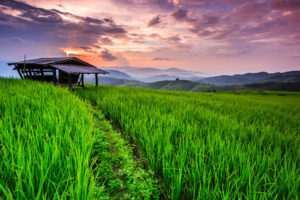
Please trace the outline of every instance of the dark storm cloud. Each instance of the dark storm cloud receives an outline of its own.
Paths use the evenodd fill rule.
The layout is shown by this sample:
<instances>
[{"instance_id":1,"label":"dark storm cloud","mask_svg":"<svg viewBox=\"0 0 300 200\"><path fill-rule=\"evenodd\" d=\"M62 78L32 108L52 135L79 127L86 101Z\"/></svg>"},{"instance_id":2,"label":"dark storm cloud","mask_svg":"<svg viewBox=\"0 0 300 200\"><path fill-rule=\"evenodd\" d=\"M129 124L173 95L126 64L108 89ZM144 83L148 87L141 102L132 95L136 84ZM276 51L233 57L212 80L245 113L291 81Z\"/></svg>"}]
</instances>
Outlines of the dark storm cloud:
<instances>
[{"instance_id":1,"label":"dark storm cloud","mask_svg":"<svg viewBox=\"0 0 300 200\"><path fill-rule=\"evenodd\" d=\"M106 49L102 51L100 55L100 57L106 61L112 61L117 59L117 57L112 55L112 54Z\"/></svg>"},{"instance_id":2,"label":"dark storm cloud","mask_svg":"<svg viewBox=\"0 0 300 200\"><path fill-rule=\"evenodd\" d=\"M148 26L149 27L154 26L160 23L161 22L160 17L158 14L157 16L156 16L152 19L149 21Z\"/></svg>"},{"instance_id":3,"label":"dark storm cloud","mask_svg":"<svg viewBox=\"0 0 300 200\"><path fill-rule=\"evenodd\" d=\"M71 45L76 43L77 46L82 45L87 46L92 45L97 42L98 38L101 36L108 35L112 37L125 37L127 32L122 26L116 24L113 19L108 18L102 19L87 17L82 17L71 13L67 13L56 10L49 10L32 6L22 2L11 0L1 0L0 5L7 9L18 11L17 15L4 14L4 12L0 10L0 21L1 32L10 32L11 36L37 41L44 41L48 40L54 42L60 43L62 45ZM72 21L67 21L63 19L63 16L76 19L76 22ZM5 35L0 33L0 37Z\"/></svg>"}]
</instances>

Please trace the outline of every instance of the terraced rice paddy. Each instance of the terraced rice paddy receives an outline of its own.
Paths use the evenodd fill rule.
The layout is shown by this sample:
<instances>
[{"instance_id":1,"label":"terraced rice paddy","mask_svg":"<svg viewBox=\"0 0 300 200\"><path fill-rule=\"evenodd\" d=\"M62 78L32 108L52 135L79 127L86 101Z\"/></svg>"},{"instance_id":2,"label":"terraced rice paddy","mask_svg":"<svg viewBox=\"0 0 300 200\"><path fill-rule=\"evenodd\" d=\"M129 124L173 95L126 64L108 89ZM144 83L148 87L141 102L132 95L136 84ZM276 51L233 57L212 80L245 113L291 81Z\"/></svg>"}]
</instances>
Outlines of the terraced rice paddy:
<instances>
[{"instance_id":1,"label":"terraced rice paddy","mask_svg":"<svg viewBox=\"0 0 300 200\"><path fill-rule=\"evenodd\" d=\"M201 93L162 91L132 88L121 88L104 86L97 89L79 89L75 92L80 96L91 101L95 105L122 130L124 135L133 142L149 167L161 181L165 198L174 199L299 199L300 178L299 173L300 93L272 92L265 91L259 92Z\"/></svg>"},{"instance_id":2,"label":"terraced rice paddy","mask_svg":"<svg viewBox=\"0 0 300 200\"><path fill-rule=\"evenodd\" d=\"M75 199L79 200L92 199L156 199L160 196L155 182L149 173L143 169L142 164L136 161L133 156L132 150L120 136L117 132L113 130L100 111L94 112L88 103L81 100L66 89L44 83L6 79L0 79L0 199L38 199Z\"/></svg>"}]
</instances>

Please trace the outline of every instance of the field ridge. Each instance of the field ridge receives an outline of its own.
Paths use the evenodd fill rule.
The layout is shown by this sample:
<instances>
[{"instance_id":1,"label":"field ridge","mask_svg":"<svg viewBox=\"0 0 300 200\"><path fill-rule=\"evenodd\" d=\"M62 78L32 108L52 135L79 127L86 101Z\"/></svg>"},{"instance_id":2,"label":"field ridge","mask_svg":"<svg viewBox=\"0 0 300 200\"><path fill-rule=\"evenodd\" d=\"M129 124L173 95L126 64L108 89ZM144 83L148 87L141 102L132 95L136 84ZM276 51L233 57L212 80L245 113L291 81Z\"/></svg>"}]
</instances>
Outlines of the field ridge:
<instances>
[{"instance_id":1,"label":"field ridge","mask_svg":"<svg viewBox=\"0 0 300 200\"><path fill-rule=\"evenodd\" d=\"M96 120L96 126L100 129L104 136L106 142L105 145L110 155L104 155L99 149L97 152L103 155L98 158L99 162L103 162L103 159L108 160L110 164L109 175L105 177L105 184L108 189L105 189L108 191L110 199L159 199L160 193L159 184L157 180L153 177L153 171L144 169L142 161L138 159L134 156L133 149L125 139L123 139L122 135L112 127L112 125L105 118L101 111L94 107L92 112ZM96 150L99 143L96 143L94 147ZM102 170L98 165L96 169ZM103 139L100 139L100 144Z\"/></svg>"}]
</instances>

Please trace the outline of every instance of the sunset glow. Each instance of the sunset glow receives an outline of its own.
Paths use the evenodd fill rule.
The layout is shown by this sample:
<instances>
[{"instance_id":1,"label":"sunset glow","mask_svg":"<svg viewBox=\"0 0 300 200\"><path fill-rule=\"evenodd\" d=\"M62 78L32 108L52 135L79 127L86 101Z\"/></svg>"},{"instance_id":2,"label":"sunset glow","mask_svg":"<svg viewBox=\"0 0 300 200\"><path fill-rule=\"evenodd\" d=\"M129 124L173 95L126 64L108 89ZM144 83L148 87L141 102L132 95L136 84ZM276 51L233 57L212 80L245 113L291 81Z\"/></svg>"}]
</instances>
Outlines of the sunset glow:
<instances>
[{"instance_id":1,"label":"sunset glow","mask_svg":"<svg viewBox=\"0 0 300 200\"><path fill-rule=\"evenodd\" d=\"M255 0L251 1L241 0L209 0L198 1L190 0L111 0L99 1L89 0L85 1L65 0L58 1L52 0L39 1L35 0L16 1L12 0L1 0L0 5L0 24L1 28L0 39L0 60L13 60L20 59L26 54L28 58L62 56L78 56L98 66L125 66L166 68L175 67L212 74L228 74L248 72L266 71L273 72L277 71L300 70L300 1L294 0L285 1L281 0Z\"/></svg>"},{"instance_id":2,"label":"sunset glow","mask_svg":"<svg viewBox=\"0 0 300 200\"><path fill-rule=\"evenodd\" d=\"M62 48L63 51L66 55L68 58L71 54L71 56L75 56L76 57L78 55L85 54L85 53L82 49L68 48Z\"/></svg>"}]
</instances>

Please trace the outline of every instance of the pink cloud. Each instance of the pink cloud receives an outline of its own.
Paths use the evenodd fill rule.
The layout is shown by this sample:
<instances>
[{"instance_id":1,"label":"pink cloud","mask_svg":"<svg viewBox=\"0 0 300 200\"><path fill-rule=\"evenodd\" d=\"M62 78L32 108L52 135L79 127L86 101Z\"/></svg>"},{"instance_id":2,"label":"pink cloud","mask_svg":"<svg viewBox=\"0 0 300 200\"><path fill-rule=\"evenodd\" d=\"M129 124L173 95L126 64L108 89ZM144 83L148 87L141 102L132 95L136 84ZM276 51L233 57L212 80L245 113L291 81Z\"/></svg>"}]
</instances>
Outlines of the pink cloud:
<instances>
[{"instance_id":1,"label":"pink cloud","mask_svg":"<svg viewBox=\"0 0 300 200\"><path fill-rule=\"evenodd\" d=\"M21 41L26 41L26 50L35 54L39 54L39 49L43 50L41 54L47 52L61 52L60 48L65 47L80 49L80 55L86 54L87 58L110 65L117 63L122 56L124 63L129 63L133 65L142 65L164 67L177 65L181 67L190 67L205 66L204 70L227 68L242 65L246 66L263 64L277 67L300 62L298 59L288 60L289 55L298 55L300 39L299 32L300 10L299 0L175 0L113 0L101 1L87 0L83 2L72 0L61 0L59 6L55 0L38 1L34 0L23 0L26 2L20 2L12 0L1 0L0 5L0 40L6 48L0 47L2 56L13 55L20 51L12 42ZM14 41L8 38L19 38ZM228 63L225 59L231 59Z\"/></svg>"},{"instance_id":2,"label":"pink cloud","mask_svg":"<svg viewBox=\"0 0 300 200\"><path fill-rule=\"evenodd\" d=\"M271 0L271 6L274 8L278 9L282 9L299 10L300 8L300 1L298 0Z\"/></svg>"}]
</instances>

